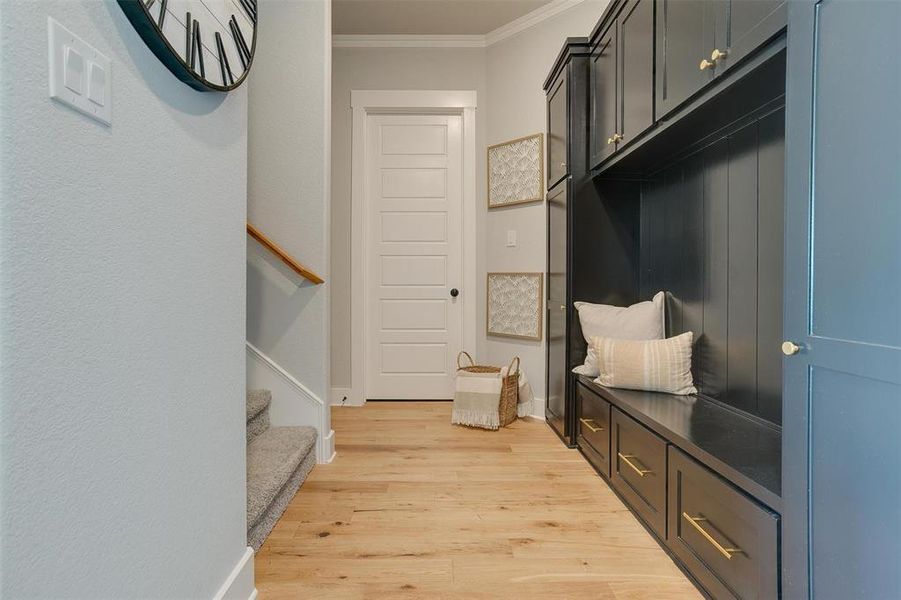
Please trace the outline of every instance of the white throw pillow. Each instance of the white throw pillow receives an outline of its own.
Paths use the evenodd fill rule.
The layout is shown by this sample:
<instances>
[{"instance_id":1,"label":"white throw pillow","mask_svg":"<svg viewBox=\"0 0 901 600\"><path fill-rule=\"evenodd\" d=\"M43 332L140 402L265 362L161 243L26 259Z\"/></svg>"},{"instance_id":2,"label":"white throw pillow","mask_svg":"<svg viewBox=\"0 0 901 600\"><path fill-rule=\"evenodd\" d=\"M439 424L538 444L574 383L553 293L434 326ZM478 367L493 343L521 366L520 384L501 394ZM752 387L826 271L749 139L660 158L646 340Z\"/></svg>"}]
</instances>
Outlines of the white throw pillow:
<instances>
[{"instance_id":1,"label":"white throw pillow","mask_svg":"<svg viewBox=\"0 0 901 600\"><path fill-rule=\"evenodd\" d=\"M671 338L658 340L628 340L594 337L591 343L597 354L600 373L595 381L601 385L609 387L661 392L679 395L697 394L691 371L691 363L693 332L687 332Z\"/></svg>"},{"instance_id":2,"label":"white throw pillow","mask_svg":"<svg viewBox=\"0 0 901 600\"><path fill-rule=\"evenodd\" d=\"M651 301L645 301L626 307L580 302L575 302L574 305L578 312L583 335L588 345L587 355L584 364L576 367L572 371L577 374L595 377L599 375L597 357L590 338L597 337L631 340L641 340L662 339L665 335L665 293L661 291L656 294Z\"/></svg>"}]
</instances>

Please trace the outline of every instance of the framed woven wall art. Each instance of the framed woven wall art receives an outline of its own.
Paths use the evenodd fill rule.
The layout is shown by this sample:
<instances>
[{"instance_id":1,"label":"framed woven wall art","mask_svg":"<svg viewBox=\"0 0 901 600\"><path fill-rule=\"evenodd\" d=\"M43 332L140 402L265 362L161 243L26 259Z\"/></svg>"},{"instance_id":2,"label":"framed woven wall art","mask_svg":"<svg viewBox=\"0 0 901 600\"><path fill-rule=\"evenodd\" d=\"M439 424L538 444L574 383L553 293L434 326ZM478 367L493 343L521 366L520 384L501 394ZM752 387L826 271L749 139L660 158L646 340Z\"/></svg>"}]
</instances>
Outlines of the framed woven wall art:
<instances>
[{"instance_id":1,"label":"framed woven wall art","mask_svg":"<svg viewBox=\"0 0 901 600\"><path fill-rule=\"evenodd\" d=\"M542 340L543 294L543 273L487 273L487 308L486 331L488 335L534 340Z\"/></svg>"},{"instance_id":2,"label":"framed woven wall art","mask_svg":"<svg viewBox=\"0 0 901 600\"><path fill-rule=\"evenodd\" d=\"M487 147L488 208L496 208L544 200L543 145L543 134L540 133Z\"/></svg>"}]
</instances>

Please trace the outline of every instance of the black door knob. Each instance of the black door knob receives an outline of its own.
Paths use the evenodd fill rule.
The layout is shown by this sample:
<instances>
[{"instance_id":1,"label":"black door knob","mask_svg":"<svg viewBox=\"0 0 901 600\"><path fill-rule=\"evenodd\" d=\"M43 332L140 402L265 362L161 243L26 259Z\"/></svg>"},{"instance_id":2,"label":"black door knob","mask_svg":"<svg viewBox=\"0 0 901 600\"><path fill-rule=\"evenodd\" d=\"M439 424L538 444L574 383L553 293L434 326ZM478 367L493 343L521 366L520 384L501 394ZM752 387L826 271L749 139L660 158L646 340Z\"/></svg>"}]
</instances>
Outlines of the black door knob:
<instances>
[{"instance_id":1,"label":"black door knob","mask_svg":"<svg viewBox=\"0 0 901 600\"><path fill-rule=\"evenodd\" d=\"M452 288L450 291L450 296L455 298L456 297L459 295L459 290L456 288Z\"/></svg>"}]
</instances>

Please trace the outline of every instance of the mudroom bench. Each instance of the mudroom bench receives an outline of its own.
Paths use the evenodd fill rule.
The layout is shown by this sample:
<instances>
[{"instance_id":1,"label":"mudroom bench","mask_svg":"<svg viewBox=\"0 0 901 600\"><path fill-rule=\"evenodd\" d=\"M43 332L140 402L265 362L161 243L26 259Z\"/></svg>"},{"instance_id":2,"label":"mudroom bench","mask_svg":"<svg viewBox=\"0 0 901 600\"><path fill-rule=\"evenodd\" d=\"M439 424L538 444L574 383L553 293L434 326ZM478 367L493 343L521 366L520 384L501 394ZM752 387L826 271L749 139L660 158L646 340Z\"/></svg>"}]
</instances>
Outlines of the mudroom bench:
<instances>
[{"instance_id":1,"label":"mudroom bench","mask_svg":"<svg viewBox=\"0 0 901 600\"><path fill-rule=\"evenodd\" d=\"M576 382L577 415L576 436L579 450L687 573L701 588L716 598L779 598L779 535L781 503L781 428L704 396L685 396L606 388L581 375Z\"/></svg>"}]
</instances>

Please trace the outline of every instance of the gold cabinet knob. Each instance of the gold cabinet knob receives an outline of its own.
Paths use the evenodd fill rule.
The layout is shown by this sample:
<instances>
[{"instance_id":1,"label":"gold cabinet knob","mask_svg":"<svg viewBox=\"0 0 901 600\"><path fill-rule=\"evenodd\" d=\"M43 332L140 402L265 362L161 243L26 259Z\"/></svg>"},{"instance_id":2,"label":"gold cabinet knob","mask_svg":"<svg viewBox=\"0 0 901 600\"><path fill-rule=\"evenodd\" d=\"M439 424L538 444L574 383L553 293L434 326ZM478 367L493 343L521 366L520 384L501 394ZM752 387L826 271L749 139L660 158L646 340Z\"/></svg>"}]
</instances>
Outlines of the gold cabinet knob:
<instances>
[{"instance_id":1,"label":"gold cabinet knob","mask_svg":"<svg viewBox=\"0 0 901 600\"><path fill-rule=\"evenodd\" d=\"M559 308L561 311L565 311L566 309L566 305L560 305Z\"/></svg>"},{"instance_id":2,"label":"gold cabinet knob","mask_svg":"<svg viewBox=\"0 0 901 600\"><path fill-rule=\"evenodd\" d=\"M615 141L614 137L611 137L607 139L607 145L614 144L616 140Z\"/></svg>"},{"instance_id":3,"label":"gold cabinet knob","mask_svg":"<svg viewBox=\"0 0 901 600\"><path fill-rule=\"evenodd\" d=\"M715 67L715 63L707 60L708 59L702 59L699 65L699 69L702 71L712 69Z\"/></svg>"},{"instance_id":4,"label":"gold cabinet knob","mask_svg":"<svg viewBox=\"0 0 901 600\"><path fill-rule=\"evenodd\" d=\"M619 133L615 133L610 139L607 143L617 143L623 140L623 136Z\"/></svg>"},{"instance_id":5,"label":"gold cabinet knob","mask_svg":"<svg viewBox=\"0 0 901 600\"><path fill-rule=\"evenodd\" d=\"M784 341L781 346L783 354L787 356L791 356L799 353L801 349L800 346L791 341Z\"/></svg>"},{"instance_id":6,"label":"gold cabinet knob","mask_svg":"<svg viewBox=\"0 0 901 600\"><path fill-rule=\"evenodd\" d=\"M711 61L716 62L727 57L728 51L721 51L718 49L714 49L711 54Z\"/></svg>"}]
</instances>

